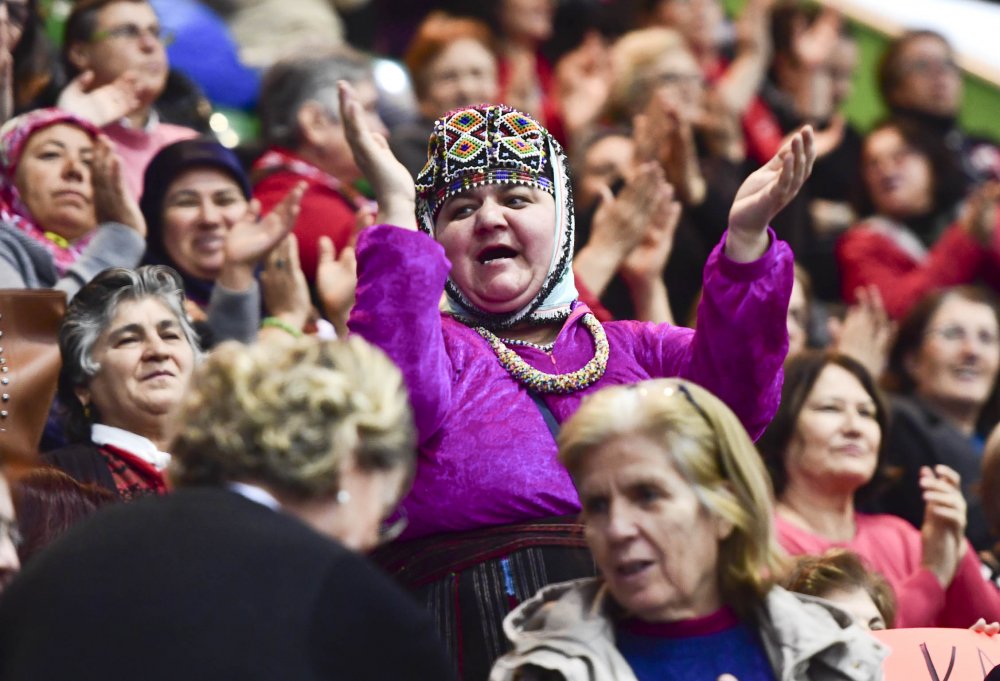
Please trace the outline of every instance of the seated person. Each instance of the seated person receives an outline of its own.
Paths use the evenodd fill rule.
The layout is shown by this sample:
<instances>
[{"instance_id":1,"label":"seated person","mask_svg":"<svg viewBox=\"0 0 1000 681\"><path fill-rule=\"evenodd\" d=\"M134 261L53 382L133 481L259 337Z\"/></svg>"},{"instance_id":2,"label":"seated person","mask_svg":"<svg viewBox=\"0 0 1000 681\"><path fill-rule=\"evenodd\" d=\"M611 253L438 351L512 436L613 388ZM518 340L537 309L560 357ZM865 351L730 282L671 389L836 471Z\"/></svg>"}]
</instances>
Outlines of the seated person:
<instances>
[{"instance_id":1,"label":"seated person","mask_svg":"<svg viewBox=\"0 0 1000 681\"><path fill-rule=\"evenodd\" d=\"M452 677L427 615L367 560L351 551L369 549L379 538L380 524L392 511L413 475L415 441L412 417L399 371L379 352L357 338L325 344L310 337L281 347L226 344L206 360L184 402L171 473L177 489L169 495L105 509L72 529L31 562L0 601L0 679L70 679L114 681L132 679L264 679L447 681ZM52 640L60 641L59 654L53 654Z\"/></svg>"},{"instance_id":2,"label":"seated person","mask_svg":"<svg viewBox=\"0 0 1000 681\"><path fill-rule=\"evenodd\" d=\"M103 269L116 266L133 267L138 264L145 248L146 224L138 207L128 195L120 178L119 162L113 150L98 138L98 130L83 120L58 109L40 109L20 116L8 122L0 133L0 288L53 288L63 291L71 298L77 290Z\"/></svg>"},{"instance_id":3,"label":"seated person","mask_svg":"<svg viewBox=\"0 0 1000 681\"><path fill-rule=\"evenodd\" d=\"M859 555L846 549L832 548L820 556L805 555L797 558L791 572L785 580L785 586L788 590L822 598L835 603L850 613L859 627L871 631L882 630L894 627L896 603L892 588L880 574L867 569Z\"/></svg>"},{"instance_id":4,"label":"seated person","mask_svg":"<svg viewBox=\"0 0 1000 681\"><path fill-rule=\"evenodd\" d=\"M782 562L775 538L767 473L744 428L724 403L700 387L683 380L662 379L606 388L587 399L559 433L560 455L579 492L586 538L602 576L550 586L512 612L504 623L514 649L495 664L490 681L641 679L721 680L730 675L742 681L784 679L879 679L884 648L861 630L845 612L821 600L785 591L774 582Z\"/></svg>"},{"instance_id":5,"label":"seated person","mask_svg":"<svg viewBox=\"0 0 1000 681\"><path fill-rule=\"evenodd\" d=\"M174 271L164 266L145 266L135 270L107 269L83 288L69 306L58 336L63 365L59 377L59 399L65 411L65 427L72 445L45 453L43 459L83 483L95 483L125 500L168 491L164 472L171 458L166 452L177 408L189 387L190 378L200 353L197 337L185 312L181 281Z\"/></svg>"},{"instance_id":6,"label":"seated person","mask_svg":"<svg viewBox=\"0 0 1000 681\"><path fill-rule=\"evenodd\" d=\"M378 558L431 602L467 679L482 679L506 645L499 635L502 613L546 583L593 572L573 517L580 510L576 491L556 455L555 433L586 395L604 386L679 374L713 387L739 414L751 434L762 431L776 405L786 344L786 307L792 283L792 253L767 230L767 223L801 186L815 157L809 128L793 136L781 153L747 179L731 208L726 236L705 264L705 290L697 330L641 322L600 322L577 297L572 270L574 215L565 155L549 133L528 115L499 104L455 111L437 122L429 146L432 154L417 183L367 124L361 105L344 83L342 91L343 118L355 158L376 190L381 224L362 231L357 247L358 295L348 324L352 331L383 348L403 371L414 407L420 453L413 490L403 503L411 522L402 542L384 549Z\"/></svg>"},{"instance_id":7,"label":"seated person","mask_svg":"<svg viewBox=\"0 0 1000 681\"><path fill-rule=\"evenodd\" d=\"M968 510L967 536L977 550L988 550L1000 537L992 532L983 512L982 495L979 488L985 438L1000 416L998 380L1000 373L1000 309L994 296L985 290L973 287L962 287L934 292L917 304L900 324L889 357L889 370L885 383L893 390L892 411L886 445L887 463L898 470L899 475L877 500L877 509L903 517L918 528L926 512L919 484L921 468L945 465L959 473Z\"/></svg>"},{"instance_id":8,"label":"seated person","mask_svg":"<svg viewBox=\"0 0 1000 681\"><path fill-rule=\"evenodd\" d=\"M1000 592L983 578L975 552L965 538L966 508L957 472L943 465L921 468L919 484L927 507L920 531L896 516L857 513L856 499L877 490L884 454L887 408L868 372L857 361L839 354L803 353L787 360L780 409L758 444L771 472L777 499L775 517L779 543L792 555L821 554L833 546L851 549L888 580L900 605L895 624L901 627L969 627L981 617L994 622L1000 614Z\"/></svg>"},{"instance_id":9,"label":"seated person","mask_svg":"<svg viewBox=\"0 0 1000 681\"><path fill-rule=\"evenodd\" d=\"M260 321L260 293L254 273L259 264L288 233L296 222L304 187L296 186L261 220L257 206L251 203L249 181L234 153L210 138L178 141L161 149L146 168L141 206L148 228L148 248L143 263L166 265L176 270L184 283L184 291L193 319L207 322L211 342L203 347L229 339L253 343Z\"/></svg>"}]
</instances>

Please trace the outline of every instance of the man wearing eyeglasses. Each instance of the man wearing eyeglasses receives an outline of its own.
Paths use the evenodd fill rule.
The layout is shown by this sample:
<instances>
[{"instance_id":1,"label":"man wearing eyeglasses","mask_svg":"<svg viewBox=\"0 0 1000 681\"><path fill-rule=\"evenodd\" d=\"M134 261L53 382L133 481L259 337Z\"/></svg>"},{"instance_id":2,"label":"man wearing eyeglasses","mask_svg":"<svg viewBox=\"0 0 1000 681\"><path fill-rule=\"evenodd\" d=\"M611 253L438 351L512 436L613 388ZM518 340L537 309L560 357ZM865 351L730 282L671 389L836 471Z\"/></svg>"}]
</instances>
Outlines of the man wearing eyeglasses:
<instances>
[{"instance_id":1,"label":"man wearing eyeglasses","mask_svg":"<svg viewBox=\"0 0 1000 681\"><path fill-rule=\"evenodd\" d=\"M1 470L0 473L0 594L19 571L20 567L19 557L16 548L17 540L19 536L14 514L14 509L8 484Z\"/></svg>"},{"instance_id":2,"label":"man wearing eyeglasses","mask_svg":"<svg viewBox=\"0 0 1000 681\"><path fill-rule=\"evenodd\" d=\"M151 5L144 0L83 0L76 3L67 21L63 53L69 74L77 76L60 97L60 106L83 116L100 126L114 142L123 164L123 174L129 190L136 199L141 194L143 173L148 162L163 146L198 135L194 130L161 122L153 106L165 87L169 66L165 47L168 40Z\"/></svg>"}]
</instances>

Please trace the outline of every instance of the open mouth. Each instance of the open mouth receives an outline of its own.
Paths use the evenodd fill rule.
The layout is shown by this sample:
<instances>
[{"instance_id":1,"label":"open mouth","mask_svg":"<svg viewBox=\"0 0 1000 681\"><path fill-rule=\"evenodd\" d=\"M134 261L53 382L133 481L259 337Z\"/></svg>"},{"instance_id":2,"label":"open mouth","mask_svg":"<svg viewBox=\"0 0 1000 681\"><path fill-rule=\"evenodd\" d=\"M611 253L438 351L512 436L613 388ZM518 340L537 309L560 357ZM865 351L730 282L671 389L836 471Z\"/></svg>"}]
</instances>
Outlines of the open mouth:
<instances>
[{"instance_id":1,"label":"open mouth","mask_svg":"<svg viewBox=\"0 0 1000 681\"><path fill-rule=\"evenodd\" d=\"M636 560L619 564L616 568L616 573L621 577L628 578L637 576L653 565L653 561L643 560Z\"/></svg>"},{"instance_id":2,"label":"open mouth","mask_svg":"<svg viewBox=\"0 0 1000 681\"><path fill-rule=\"evenodd\" d=\"M478 262L485 264L505 259L511 259L518 255L517 251L507 246L498 245L488 247L482 250L477 257Z\"/></svg>"}]
</instances>

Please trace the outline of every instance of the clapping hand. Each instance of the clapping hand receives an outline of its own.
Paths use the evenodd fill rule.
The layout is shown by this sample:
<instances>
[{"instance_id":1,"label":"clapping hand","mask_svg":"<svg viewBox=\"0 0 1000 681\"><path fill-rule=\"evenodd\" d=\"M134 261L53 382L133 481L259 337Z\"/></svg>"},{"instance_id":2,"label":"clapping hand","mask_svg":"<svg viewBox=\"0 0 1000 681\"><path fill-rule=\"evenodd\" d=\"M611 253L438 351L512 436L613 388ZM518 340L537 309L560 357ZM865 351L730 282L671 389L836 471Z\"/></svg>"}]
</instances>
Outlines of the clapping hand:
<instances>
[{"instance_id":1,"label":"clapping hand","mask_svg":"<svg viewBox=\"0 0 1000 681\"><path fill-rule=\"evenodd\" d=\"M102 135L95 140L93 161L91 167L91 177L95 218L98 223L115 222L126 225L136 231L144 239L147 233L146 221L135 199L127 190L121 170L121 162L113 148L110 139Z\"/></svg>"},{"instance_id":2,"label":"clapping hand","mask_svg":"<svg viewBox=\"0 0 1000 681\"><path fill-rule=\"evenodd\" d=\"M319 259L316 276L316 285L326 316L334 325L339 336L345 336L347 332L346 321L354 301L357 282L355 250L352 245L347 245L337 254L332 240L326 236L321 236L319 242Z\"/></svg>"},{"instance_id":3,"label":"clapping hand","mask_svg":"<svg viewBox=\"0 0 1000 681\"><path fill-rule=\"evenodd\" d=\"M947 588L954 577L967 546L964 535L966 524L967 505L960 488L960 479L957 472L943 464L933 467L921 467L919 482L925 504L925 514L921 530L923 550L922 564L935 575L943 588Z\"/></svg>"},{"instance_id":4,"label":"clapping hand","mask_svg":"<svg viewBox=\"0 0 1000 681\"><path fill-rule=\"evenodd\" d=\"M409 172L392 153L384 136L371 130L367 123L361 106L351 85L341 80L338 84L339 89L340 109L346 137L357 165L374 189L379 207L378 222L416 230L414 182Z\"/></svg>"},{"instance_id":5,"label":"clapping hand","mask_svg":"<svg viewBox=\"0 0 1000 681\"><path fill-rule=\"evenodd\" d=\"M729 227L726 239L725 254L737 262L748 262L759 258L769 246L766 228L771 221L795 196L800 190L811 172L816 156L812 127L805 126L790 137L774 157L747 178L738 190L729 215Z\"/></svg>"},{"instance_id":6,"label":"clapping hand","mask_svg":"<svg viewBox=\"0 0 1000 681\"><path fill-rule=\"evenodd\" d=\"M127 71L110 83L103 86L91 89L95 74L91 71L84 71L70 82L62 91L58 99L59 107L89 121L99 128L118 120L132 113L141 107L140 87L138 78L134 73Z\"/></svg>"},{"instance_id":7,"label":"clapping hand","mask_svg":"<svg viewBox=\"0 0 1000 681\"><path fill-rule=\"evenodd\" d=\"M290 233L271 251L266 260L260 279L265 308L269 315L280 319L292 327L300 330L304 328L312 310L308 284L300 264L298 244L295 235Z\"/></svg>"}]
</instances>

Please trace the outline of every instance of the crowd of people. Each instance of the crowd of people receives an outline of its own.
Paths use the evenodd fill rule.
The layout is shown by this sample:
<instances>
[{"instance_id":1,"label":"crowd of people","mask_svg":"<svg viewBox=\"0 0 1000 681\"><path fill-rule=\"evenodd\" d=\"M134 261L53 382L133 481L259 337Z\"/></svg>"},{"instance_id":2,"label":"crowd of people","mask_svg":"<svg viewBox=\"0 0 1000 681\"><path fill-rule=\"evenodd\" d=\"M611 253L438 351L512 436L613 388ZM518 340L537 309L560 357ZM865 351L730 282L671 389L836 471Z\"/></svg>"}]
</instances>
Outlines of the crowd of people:
<instances>
[{"instance_id":1,"label":"crowd of people","mask_svg":"<svg viewBox=\"0 0 1000 681\"><path fill-rule=\"evenodd\" d=\"M75 0L58 48L41 28L42 0L0 2L0 586L0 678L450 679L473 681L877 679L888 650L866 631L897 627L959 627L995 636L1000 628L1000 232L1000 147L961 128L962 78L952 46L934 30L911 30L889 40L876 73L887 117L863 132L840 112L859 62L849 23L833 10L793 0L749 0L730 22L717 0L501 0L479 8L427 7L402 56L417 103L402 114L374 73L374 56L346 45L332 5L310 4L315 23L298 44L270 44L250 20L273 2L205 2L224 18L261 75L256 107L261 138L231 150L200 126L207 101L167 63L168 36L149 0ZM49 330L4 306L44 293L66 308Z\"/></svg>"}]
</instances>

